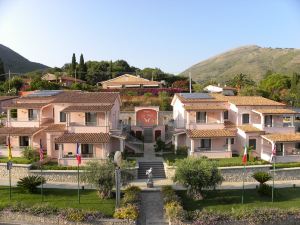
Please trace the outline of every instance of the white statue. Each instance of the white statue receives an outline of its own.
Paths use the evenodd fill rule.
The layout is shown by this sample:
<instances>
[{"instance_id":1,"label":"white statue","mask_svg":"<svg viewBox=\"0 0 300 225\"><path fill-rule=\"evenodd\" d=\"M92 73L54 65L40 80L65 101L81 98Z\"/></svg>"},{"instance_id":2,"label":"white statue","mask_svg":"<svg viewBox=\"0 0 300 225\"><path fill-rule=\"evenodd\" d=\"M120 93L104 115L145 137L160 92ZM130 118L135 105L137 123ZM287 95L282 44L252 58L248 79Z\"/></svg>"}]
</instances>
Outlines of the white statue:
<instances>
[{"instance_id":1,"label":"white statue","mask_svg":"<svg viewBox=\"0 0 300 225\"><path fill-rule=\"evenodd\" d=\"M152 167L148 170L146 170L146 174L148 177L147 183L150 183L148 184L153 183L153 176L152 171Z\"/></svg>"}]
</instances>

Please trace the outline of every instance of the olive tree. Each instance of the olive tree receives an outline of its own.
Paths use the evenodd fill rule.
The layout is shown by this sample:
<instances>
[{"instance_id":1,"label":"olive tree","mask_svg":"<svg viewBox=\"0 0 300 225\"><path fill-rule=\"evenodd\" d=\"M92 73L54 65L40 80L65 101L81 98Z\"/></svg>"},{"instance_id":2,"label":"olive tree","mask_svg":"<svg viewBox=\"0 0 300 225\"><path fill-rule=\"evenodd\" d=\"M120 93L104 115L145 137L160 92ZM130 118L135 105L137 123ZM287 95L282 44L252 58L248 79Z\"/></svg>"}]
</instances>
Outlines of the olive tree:
<instances>
[{"instance_id":1,"label":"olive tree","mask_svg":"<svg viewBox=\"0 0 300 225\"><path fill-rule=\"evenodd\" d=\"M221 175L219 170L218 170L216 162L205 158L185 158L187 159L180 160L176 163L177 167L175 171L174 181L176 181L188 187L187 193L190 197L199 199L203 199L201 192L203 188L215 188L216 185L221 183L223 179Z\"/></svg>"}]
</instances>

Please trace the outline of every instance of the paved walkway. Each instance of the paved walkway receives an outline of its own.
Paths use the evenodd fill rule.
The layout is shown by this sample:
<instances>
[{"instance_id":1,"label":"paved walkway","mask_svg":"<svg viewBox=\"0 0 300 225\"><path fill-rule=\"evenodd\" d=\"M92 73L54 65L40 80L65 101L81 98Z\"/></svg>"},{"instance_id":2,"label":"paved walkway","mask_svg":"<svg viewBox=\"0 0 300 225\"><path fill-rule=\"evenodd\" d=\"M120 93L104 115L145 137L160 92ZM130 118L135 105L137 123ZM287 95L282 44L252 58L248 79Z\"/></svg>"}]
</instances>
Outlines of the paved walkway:
<instances>
[{"instance_id":1,"label":"paved walkway","mask_svg":"<svg viewBox=\"0 0 300 225\"><path fill-rule=\"evenodd\" d=\"M137 159L140 161L162 161L162 158L158 157L155 156L154 145L156 143L144 143L144 157Z\"/></svg>"},{"instance_id":2,"label":"paved walkway","mask_svg":"<svg viewBox=\"0 0 300 225\"><path fill-rule=\"evenodd\" d=\"M145 191L141 192L141 208L140 215L138 221L138 225L167 225L168 223L167 221L164 217L164 213L162 196L160 191L151 191L153 192L148 191Z\"/></svg>"}]
</instances>

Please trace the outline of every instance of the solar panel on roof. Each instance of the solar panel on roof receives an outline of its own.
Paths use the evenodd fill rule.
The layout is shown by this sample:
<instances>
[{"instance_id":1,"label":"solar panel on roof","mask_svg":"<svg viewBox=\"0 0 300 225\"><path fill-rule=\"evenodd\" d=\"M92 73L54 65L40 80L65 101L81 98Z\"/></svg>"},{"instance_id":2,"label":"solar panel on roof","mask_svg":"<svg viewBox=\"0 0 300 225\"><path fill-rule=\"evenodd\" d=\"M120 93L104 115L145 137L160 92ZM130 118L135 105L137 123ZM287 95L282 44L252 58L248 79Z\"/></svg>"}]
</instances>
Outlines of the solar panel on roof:
<instances>
[{"instance_id":1,"label":"solar panel on roof","mask_svg":"<svg viewBox=\"0 0 300 225\"><path fill-rule=\"evenodd\" d=\"M213 97L206 93L180 93L181 96L187 99L213 99Z\"/></svg>"},{"instance_id":2,"label":"solar panel on roof","mask_svg":"<svg viewBox=\"0 0 300 225\"><path fill-rule=\"evenodd\" d=\"M62 92L62 90L44 90L40 91L37 91L28 95L30 97L47 97L54 96Z\"/></svg>"}]
</instances>

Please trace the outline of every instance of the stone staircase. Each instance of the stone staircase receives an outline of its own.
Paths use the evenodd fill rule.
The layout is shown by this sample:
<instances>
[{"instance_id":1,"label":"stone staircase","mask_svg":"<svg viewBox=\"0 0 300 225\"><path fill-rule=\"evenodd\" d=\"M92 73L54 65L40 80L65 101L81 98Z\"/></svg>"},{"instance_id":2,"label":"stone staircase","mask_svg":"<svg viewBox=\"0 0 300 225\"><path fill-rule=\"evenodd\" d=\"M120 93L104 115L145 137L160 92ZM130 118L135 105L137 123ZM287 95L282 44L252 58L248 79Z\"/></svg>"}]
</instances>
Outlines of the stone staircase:
<instances>
[{"instance_id":1,"label":"stone staircase","mask_svg":"<svg viewBox=\"0 0 300 225\"><path fill-rule=\"evenodd\" d=\"M152 143L153 141L153 129L151 128L144 128L144 142L147 143Z\"/></svg>"},{"instance_id":2,"label":"stone staircase","mask_svg":"<svg viewBox=\"0 0 300 225\"><path fill-rule=\"evenodd\" d=\"M150 162L139 162L138 177L138 179L146 179L148 178L146 174L146 170L152 168L153 179L154 178L162 178L162 179L166 178L165 170L164 169L164 165L162 161L154 161Z\"/></svg>"}]
</instances>

